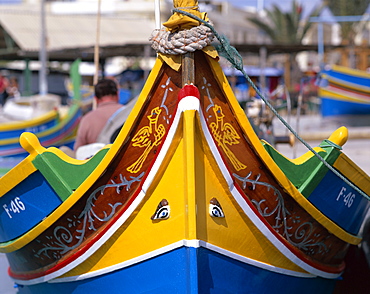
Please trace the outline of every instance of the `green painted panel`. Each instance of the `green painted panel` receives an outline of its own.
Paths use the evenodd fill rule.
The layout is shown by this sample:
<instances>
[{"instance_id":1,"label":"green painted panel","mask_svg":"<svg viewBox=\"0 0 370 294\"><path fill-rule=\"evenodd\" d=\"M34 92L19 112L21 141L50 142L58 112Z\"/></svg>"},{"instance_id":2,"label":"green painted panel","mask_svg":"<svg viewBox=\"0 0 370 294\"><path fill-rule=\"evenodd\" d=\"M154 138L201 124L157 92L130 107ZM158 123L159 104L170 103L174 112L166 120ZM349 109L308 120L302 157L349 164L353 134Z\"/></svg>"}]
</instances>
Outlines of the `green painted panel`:
<instances>
[{"instance_id":1,"label":"green painted panel","mask_svg":"<svg viewBox=\"0 0 370 294\"><path fill-rule=\"evenodd\" d=\"M266 142L262 142L265 149L283 172L298 190L306 197L310 195L314 189L320 182L328 171L328 169L316 155L309 158L304 162L300 164L296 164L287 158ZM336 161L341 152L337 146L330 145L326 139L320 146L324 151L317 152L325 161L331 165Z\"/></svg>"},{"instance_id":2,"label":"green painted panel","mask_svg":"<svg viewBox=\"0 0 370 294\"><path fill-rule=\"evenodd\" d=\"M58 156L51 152L44 152L36 157L33 162L34 166L38 169L53 188L61 199L64 202L85 180L93 171L103 158L109 149L105 147L89 160L83 164L72 164L63 160Z\"/></svg>"}]
</instances>

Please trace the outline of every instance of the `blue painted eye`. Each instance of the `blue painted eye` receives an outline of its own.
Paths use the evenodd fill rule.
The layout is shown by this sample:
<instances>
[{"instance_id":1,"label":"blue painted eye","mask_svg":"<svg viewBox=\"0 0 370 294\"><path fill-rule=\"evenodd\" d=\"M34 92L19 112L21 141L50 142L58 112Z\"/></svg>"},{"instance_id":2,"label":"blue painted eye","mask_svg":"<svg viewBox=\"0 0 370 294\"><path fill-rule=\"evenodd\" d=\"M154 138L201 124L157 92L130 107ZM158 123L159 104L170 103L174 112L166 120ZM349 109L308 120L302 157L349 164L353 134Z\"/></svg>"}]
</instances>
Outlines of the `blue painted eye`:
<instances>
[{"instance_id":1,"label":"blue painted eye","mask_svg":"<svg viewBox=\"0 0 370 294\"><path fill-rule=\"evenodd\" d=\"M157 208L155 213L154 214L151 218L152 220L167 219L169 218L170 214L170 207L167 200L165 199L163 199L159 204Z\"/></svg>"},{"instance_id":2,"label":"blue painted eye","mask_svg":"<svg viewBox=\"0 0 370 294\"><path fill-rule=\"evenodd\" d=\"M224 217L224 214L221 208L215 205L210 205L210 213L212 217Z\"/></svg>"},{"instance_id":3,"label":"blue painted eye","mask_svg":"<svg viewBox=\"0 0 370 294\"><path fill-rule=\"evenodd\" d=\"M220 204L216 198L212 198L210 201L209 208L209 213L211 217L222 218L226 217L225 216L222 208Z\"/></svg>"},{"instance_id":4,"label":"blue painted eye","mask_svg":"<svg viewBox=\"0 0 370 294\"><path fill-rule=\"evenodd\" d=\"M166 207L163 207L156 212L154 216L154 219L165 219L169 217L169 206L164 206Z\"/></svg>"}]
</instances>

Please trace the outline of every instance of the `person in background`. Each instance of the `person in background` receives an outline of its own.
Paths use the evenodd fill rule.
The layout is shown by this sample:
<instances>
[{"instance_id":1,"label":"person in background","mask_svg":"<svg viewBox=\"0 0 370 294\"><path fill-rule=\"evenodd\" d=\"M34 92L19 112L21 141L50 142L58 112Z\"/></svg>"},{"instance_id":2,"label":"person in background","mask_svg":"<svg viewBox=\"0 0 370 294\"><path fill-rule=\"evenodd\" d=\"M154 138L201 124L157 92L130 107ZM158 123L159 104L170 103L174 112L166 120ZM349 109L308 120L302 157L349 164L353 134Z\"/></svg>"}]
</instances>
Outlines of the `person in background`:
<instances>
[{"instance_id":1,"label":"person in background","mask_svg":"<svg viewBox=\"0 0 370 294\"><path fill-rule=\"evenodd\" d=\"M78 129L75 143L74 148L76 152L79 147L90 144L95 143L99 135L107 122L112 115L123 106L119 103L117 83L111 79L101 79L94 87L96 103L97 107L96 109L89 112L83 116L80 122Z\"/></svg>"},{"instance_id":2,"label":"person in background","mask_svg":"<svg viewBox=\"0 0 370 294\"><path fill-rule=\"evenodd\" d=\"M7 90L9 99L10 98L19 98L21 96L19 91L18 80L16 77L11 77L9 80L9 84Z\"/></svg>"},{"instance_id":3,"label":"person in background","mask_svg":"<svg viewBox=\"0 0 370 294\"><path fill-rule=\"evenodd\" d=\"M2 106L4 105L6 100L8 96L8 94L7 89L9 85L9 81L8 78L3 75L4 74L0 72L0 105Z\"/></svg>"},{"instance_id":4,"label":"person in background","mask_svg":"<svg viewBox=\"0 0 370 294\"><path fill-rule=\"evenodd\" d=\"M118 91L118 102L123 105L127 104L130 101L131 97L131 91L121 87L116 77L112 76L107 76L106 79L110 79L116 82Z\"/></svg>"}]
</instances>

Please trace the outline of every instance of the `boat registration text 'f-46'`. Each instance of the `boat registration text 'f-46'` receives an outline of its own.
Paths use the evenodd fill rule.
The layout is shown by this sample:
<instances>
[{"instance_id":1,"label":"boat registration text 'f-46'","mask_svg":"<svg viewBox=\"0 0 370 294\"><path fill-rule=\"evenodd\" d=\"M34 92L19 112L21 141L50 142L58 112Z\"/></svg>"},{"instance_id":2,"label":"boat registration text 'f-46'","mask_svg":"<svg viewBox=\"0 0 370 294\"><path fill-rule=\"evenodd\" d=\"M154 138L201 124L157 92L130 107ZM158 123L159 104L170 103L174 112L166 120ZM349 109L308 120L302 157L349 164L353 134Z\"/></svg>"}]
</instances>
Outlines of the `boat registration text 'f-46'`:
<instances>
[{"instance_id":1,"label":"boat registration text 'f-46'","mask_svg":"<svg viewBox=\"0 0 370 294\"><path fill-rule=\"evenodd\" d=\"M350 192L347 194L345 194L345 193L347 189L344 187L342 187L341 190L336 199L338 202L342 198L343 201L348 208L350 208L353 203L353 202L355 198L355 194L351 192Z\"/></svg>"},{"instance_id":2,"label":"boat registration text 'f-46'","mask_svg":"<svg viewBox=\"0 0 370 294\"><path fill-rule=\"evenodd\" d=\"M9 218L12 218L12 212L13 214L17 213L21 213L20 212L25 210L25 206L22 201L21 201L19 197L17 197L13 200L11 200L9 207L7 204L3 204L3 207L7 214L8 214Z\"/></svg>"}]
</instances>

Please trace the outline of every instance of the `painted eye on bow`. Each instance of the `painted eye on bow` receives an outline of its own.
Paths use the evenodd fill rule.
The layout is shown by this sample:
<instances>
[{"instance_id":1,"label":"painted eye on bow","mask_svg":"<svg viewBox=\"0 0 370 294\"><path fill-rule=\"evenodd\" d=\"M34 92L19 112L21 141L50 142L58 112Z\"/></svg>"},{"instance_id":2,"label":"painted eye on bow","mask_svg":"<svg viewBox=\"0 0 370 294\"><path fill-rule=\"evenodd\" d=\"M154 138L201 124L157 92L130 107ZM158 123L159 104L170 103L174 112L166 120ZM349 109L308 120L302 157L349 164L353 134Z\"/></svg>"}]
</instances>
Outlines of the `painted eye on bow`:
<instances>
[{"instance_id":1,"label":"painted eye on bow","mask_svg":"<svg viewBox=\"0 0 370 294\"><path fill-rule=\"evenodd\" d=\"M216 198L212 198L210 201L209 208L209 213L211 217L222 218L226 217L225 216L222 208L220 204Z\"/></svg>"},{"instance_id":2,"label":"painted eye on bow","mask_svg":"<svg viewBox=\"0 0 370 294\"><path fill-rule=\"evenodd\" d=\"M154 214L151 218L153 220L164 219L168 219L170 215L170 207L168 201L165 199L163 199L159 204L157 208L155 213Z\"/></svg>"}]
</instances>

